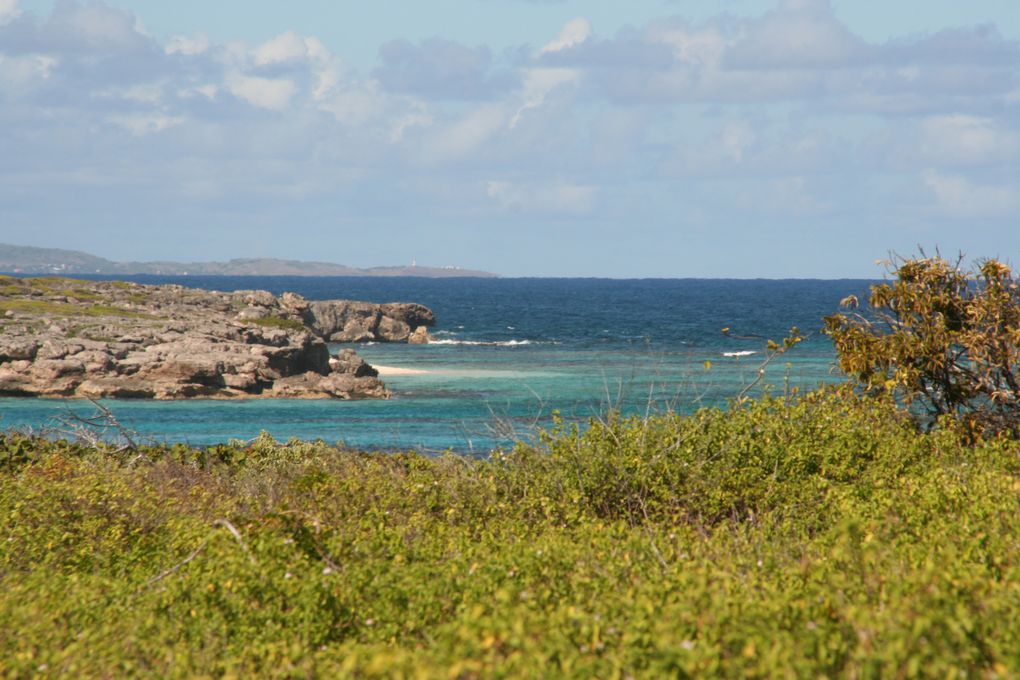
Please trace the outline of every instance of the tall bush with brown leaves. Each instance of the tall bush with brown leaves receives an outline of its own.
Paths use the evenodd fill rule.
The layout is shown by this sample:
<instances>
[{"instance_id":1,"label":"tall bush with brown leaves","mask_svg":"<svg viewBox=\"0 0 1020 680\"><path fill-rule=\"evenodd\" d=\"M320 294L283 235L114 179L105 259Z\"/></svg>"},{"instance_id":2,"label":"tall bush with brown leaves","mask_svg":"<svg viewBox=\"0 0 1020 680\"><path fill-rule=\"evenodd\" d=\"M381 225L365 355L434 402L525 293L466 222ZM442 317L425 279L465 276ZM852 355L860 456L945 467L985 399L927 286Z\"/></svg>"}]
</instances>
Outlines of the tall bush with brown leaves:
<instances>
[{"instance_id":1,"label":"tall bush with brown leaves","mask_svg":"<svg viewBox=\"0 0 1020 680\"><path fill-rule=\"evenodd\" d=\"M962 257L955 262L923 256L911 259L897 259L890 263L894 280L871 287L868 313L850 311L825 318L825 332L833 339L842 371L868 391L889 393L916 412L925 414L930 425L948 416L968 427L975 435L990 436L1004 432L1020 433L1020 284L1008 266L994 259L980 261L971 271L961 267ZM859 305L855 295L843 300L843 306L853 310Z\"/></svg>"}]
</instances>

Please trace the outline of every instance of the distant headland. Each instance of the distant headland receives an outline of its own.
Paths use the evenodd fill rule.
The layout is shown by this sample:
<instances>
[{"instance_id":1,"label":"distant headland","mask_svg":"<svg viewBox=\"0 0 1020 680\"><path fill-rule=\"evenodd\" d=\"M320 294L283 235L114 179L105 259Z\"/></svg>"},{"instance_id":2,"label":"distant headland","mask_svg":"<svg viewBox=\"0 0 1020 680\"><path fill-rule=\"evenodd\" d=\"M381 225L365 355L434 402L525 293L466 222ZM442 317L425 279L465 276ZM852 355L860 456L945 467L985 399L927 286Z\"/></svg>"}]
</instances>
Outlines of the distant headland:
<instances>
[{"instance_id":1,"label":"distant headland","mask_svg":"<svg viewBox=\"0 0 1020 680\"><path fill-rule=\"evenodd\" d=\"M81 251L0 244L0 272L32 274L83 274L122 275L141 274L183 276L192 275L255 276L360 276L383 277L417 276L434 278L447 277L465 277L498 278L497 274L451 266L440 267L413 265L359 268L333 263L264 258L231 259L225 262L116 262Z\"/></svg>"}]
</instances>

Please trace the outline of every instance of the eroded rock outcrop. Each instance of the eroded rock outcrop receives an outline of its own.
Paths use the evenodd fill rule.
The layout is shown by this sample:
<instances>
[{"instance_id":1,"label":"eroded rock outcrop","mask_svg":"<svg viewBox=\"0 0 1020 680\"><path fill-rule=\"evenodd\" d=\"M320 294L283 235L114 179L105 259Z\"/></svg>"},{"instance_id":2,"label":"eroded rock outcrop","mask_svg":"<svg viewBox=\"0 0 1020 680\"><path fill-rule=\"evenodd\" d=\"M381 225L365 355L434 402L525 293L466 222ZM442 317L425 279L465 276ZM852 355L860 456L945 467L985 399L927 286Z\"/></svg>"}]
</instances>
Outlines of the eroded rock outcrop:
<instances>
[{"instance_id":1,"label":"eroded rock outcrop","mask_svg":"<svg viewBox=\"0 0 1020 680\"><path fill-rule=\"evenodd\" d=\"M405 342L419 329L426 329L436 323L432 311L422 305L411 303L393 303L383 304L338 300L308 302L302 315L307 325L326 340L340 343L373 341L392 342Z\"/></svg>"},{"instance_id":2,"label":"eroded rock outcrop","mask_svg":"<svg viewBox=\"0 0 1020 680\"><path fill-rule=\"evenodd\" d=\"M164 399L261 397L280 398L384 398L389 395L375 370L348 348L331 358L326 341L407 341L417 329L434 323L431 311L416 304L377 305L346 301L309 301L290 292L278 297L264 291L213 292L173 286L149 286L120 282L90 282L61 279L19 279L0 276L0 395L67 397L107 397Z\"/></svg>"}]
</instances>

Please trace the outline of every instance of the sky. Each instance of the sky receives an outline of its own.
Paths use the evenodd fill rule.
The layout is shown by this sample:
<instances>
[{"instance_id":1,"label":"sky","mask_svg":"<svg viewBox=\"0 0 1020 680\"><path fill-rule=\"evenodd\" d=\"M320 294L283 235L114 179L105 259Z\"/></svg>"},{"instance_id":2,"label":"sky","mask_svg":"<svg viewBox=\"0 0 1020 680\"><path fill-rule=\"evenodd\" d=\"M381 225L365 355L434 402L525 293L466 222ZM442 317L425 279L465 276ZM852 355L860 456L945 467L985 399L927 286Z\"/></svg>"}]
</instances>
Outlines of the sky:
<instances>
[{"instance_id":1,"label":"sky","mask_svg":"<svg viewBox=\"0 0 1020 680\"><path fill-rule=\"evenodd\" d=\"M236 0L0 0L0 242L81 250L117 260L199 260L264 257L326 261L362 267L411 263L482 269L510 276L873 278L884 273L877 260L924 250L1020 262L1020 4L1013 0L628 0L394 0L374 3L319 0L265 3Z\"/></svg>"}]
</instances>

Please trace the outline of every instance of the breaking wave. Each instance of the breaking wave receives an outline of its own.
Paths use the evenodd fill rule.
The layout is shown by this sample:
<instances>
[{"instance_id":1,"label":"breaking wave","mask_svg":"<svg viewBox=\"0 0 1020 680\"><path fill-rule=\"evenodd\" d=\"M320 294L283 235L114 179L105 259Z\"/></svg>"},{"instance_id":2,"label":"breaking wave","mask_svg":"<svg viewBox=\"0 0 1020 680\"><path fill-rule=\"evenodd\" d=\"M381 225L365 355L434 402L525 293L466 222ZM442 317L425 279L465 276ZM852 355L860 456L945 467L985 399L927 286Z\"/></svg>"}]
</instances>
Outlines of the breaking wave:
<instances>
[{"instance_id":1,"label":"breaking wave","mask_svg":"<svg viewBox=\"0 0 1020 680\"><path fill-rule=\"evenodd\" d=\"M531 340L519 340L513 339L505 341L478 341L466 340L444 339L437 339L429 342L432 345L452 345L475 346L523 346L537 344Z\"/></svg>"}]
</instances>

